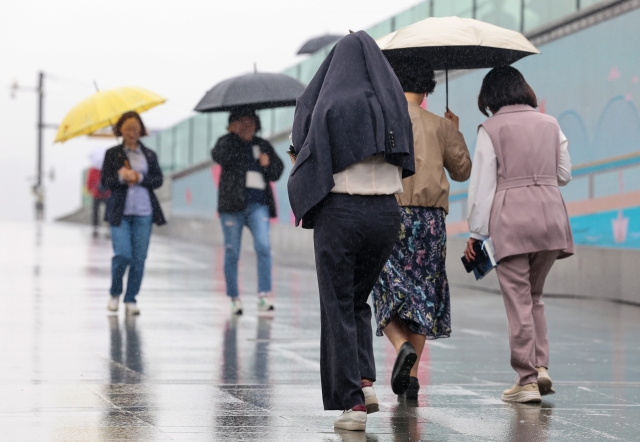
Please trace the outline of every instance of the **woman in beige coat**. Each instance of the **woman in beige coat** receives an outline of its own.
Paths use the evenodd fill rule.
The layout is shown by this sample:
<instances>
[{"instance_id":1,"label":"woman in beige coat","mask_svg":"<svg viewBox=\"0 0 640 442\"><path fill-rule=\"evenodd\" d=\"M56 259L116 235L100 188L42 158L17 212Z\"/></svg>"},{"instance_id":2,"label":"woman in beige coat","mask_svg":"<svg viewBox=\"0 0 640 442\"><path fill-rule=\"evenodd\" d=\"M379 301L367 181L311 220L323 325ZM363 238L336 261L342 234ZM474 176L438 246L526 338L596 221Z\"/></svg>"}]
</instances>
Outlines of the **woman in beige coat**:
<instances>
[{"instance_id":1,"label":"woman in beige coat","mask_svg":"<svg viewBox=\"0 0 640 442\"><path fill-rule=\"evenodd\" d=\"M549 362L549 347L542 295L545 280L555 260L573 255L573 239L565 205L558 186L566 185L571 179L571 164L568 149L568 142L554 117L536 112L537 102L535 94L519 71L511 67L502 67L491 70L484 79L478 101L480 111L491 117L479 127L468 199L468 221L471 234L464 253L468 261L475 258L473 243L491 237L498 265L496 269L507 313L511 353L511 365L517 373L516 384L502 394L502 400L517 402L541 402L541 395L554 392L548 372Z\"/></svg>"},{"instance_id":2,"label":"woman in beige coat","mask_svg":"<svg viewBox=\"0 0 640 442\"><path fill-rule=\"evenodd\" d=\"M391 256L384 267L372 292L376 319L378 336L386 335L398 352L391 379L392 390L397 394L406 393L407 399L416 399L419 391L418 372L419 362L426 340L450 337L451 331L449 289L445 266L446 254L446 215L448 211L449 184L445 170L454 181L464 181L468 179L471 169L470 155L463 137L458 128L458 118L448 110L444 119L420 107L426 96L433 91L435 86L434 71L427 68L417 71L412 60L405 63L395 62L392 66L404 90L413 127L414 147L416 174L402 181L403 193L397 197L401 210L401 228Z\"/></svg>"}]
</instances>

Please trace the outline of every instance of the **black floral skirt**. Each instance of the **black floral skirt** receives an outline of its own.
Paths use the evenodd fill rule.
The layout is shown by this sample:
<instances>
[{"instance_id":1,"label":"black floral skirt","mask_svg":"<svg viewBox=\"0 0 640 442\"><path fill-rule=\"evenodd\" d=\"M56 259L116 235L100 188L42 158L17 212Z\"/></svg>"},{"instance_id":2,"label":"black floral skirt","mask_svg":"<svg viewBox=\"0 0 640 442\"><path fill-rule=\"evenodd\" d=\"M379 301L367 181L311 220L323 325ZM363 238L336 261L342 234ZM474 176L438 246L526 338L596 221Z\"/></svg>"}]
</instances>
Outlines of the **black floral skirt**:
<instances>
[{"instance_id":1,"label":"black floral skirt","mask_svg":"<svg viewBox=\"0 0 640 442\"><path fill-rule=\"evenodd\" d=\"M411 332L426 336L427 340L449 337L451 330L450 307L450 295L445 266L446 256L446 233L445 210L438 208L410 207L401 207L401 229L392 254L382 271L372 293L377 328L376 335L383 336L382 331L394 317L403 320Z\"/></svg>"}]
</instances>

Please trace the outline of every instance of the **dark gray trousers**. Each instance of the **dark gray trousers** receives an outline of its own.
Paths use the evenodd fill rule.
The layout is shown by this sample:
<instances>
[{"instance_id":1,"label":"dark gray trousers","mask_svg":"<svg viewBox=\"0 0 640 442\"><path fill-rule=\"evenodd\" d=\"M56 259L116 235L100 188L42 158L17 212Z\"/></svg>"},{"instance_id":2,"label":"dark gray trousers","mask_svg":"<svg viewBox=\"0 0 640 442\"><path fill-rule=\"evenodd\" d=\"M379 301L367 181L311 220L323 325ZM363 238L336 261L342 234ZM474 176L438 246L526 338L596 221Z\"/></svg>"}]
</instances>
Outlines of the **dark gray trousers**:
<instances>
[{"instance_id":1,"label":"dark gray trousers","mask_svg":"<svg viewBox=\"0 0 640 442\"><path fill-rule=\"evenodd\" d=\"M342 194L330 194L323 202L315 216L314 237L315 254L321 306L321 375L324 410L346 410L365 402L361 387L361 378L375 381L376 377L372 340L371 309L367 301L373 287L396 242L400 224L399 208L394 195L366 196Z\"/></svg>"}]
</instances>

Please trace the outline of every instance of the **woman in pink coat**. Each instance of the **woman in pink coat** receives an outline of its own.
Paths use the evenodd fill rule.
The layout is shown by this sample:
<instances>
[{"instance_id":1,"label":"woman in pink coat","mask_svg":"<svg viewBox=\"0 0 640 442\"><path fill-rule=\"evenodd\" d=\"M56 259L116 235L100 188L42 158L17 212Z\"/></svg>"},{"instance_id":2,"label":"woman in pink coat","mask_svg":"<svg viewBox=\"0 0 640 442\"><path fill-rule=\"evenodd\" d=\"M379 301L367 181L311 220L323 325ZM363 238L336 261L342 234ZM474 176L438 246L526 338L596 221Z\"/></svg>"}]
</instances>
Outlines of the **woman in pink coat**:
<instances>
[{"instance_id":1,"label":"woman in pink coat","mask_svg":"<svg viewBox=\"0 0 640 442\"><path fill-rule=\"evenodd\" d=\"M480 112L490 117L479 128L469 188L468 217L470 236L464 253L468 260L474 260L473 242L491 237L495 249L496 269L507 313L512 367L517 372L516 385L502 393L502 401L519 402L541 402L541 396L554 392L549 374L549 347L542 295L545 280L555 260L573 255L573 239L565 205L558 186L565 186L571 179L571 165L567 140L554 117L536 112L537 102L535 94L519 71L511 67L499 67L489 72L483 81L478 101Z\"/></svg>"}]
</instances>

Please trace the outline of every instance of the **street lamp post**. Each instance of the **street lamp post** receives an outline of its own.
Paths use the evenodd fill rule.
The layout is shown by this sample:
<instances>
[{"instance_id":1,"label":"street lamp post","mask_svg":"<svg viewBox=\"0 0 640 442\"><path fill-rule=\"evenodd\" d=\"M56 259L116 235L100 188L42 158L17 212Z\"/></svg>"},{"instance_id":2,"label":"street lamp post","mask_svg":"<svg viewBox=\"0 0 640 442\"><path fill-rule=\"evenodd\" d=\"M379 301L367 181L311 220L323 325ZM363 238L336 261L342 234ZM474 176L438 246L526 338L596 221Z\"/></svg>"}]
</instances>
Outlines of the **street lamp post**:
<instances>
[{"instance_id":1,"label":"street lamp post","mask_svg":"<svg viewBox=\"0 0 640 442\"><path fill-rule=\"evenodd\" d=\"M38 134L37 157L37 174L36 185L34 186L36 219L41 221L44 217L44 189L42 181L43 157L42 145L43 141L43 133L44 127L43 118L44 108L43 110L44 98L44 74L41 70L39 74L38 86L37 90L38 96L38 121L37 126Z\"/></svg>"},{"instance_id":2,"label":"street lamp post","mask_svg":"<svg viewBox=\"0 0 640 442\"><path fill-rule=\"evenodd\" d=\"M45 197L43 179L43 133L45 128L55 128L58 126L52 125L48 125L44 123L44 72L40 71L38 75L38 87L25 87L19 86L15 81L11 87L11 97L14 98L17 91L25 91L36 92L38 96L37 125L37 154L36 177L36 181L32 188L35 199L35 212L36 220L40 220L44 219L45 201Z\"/></svg>"}]
</instances>

